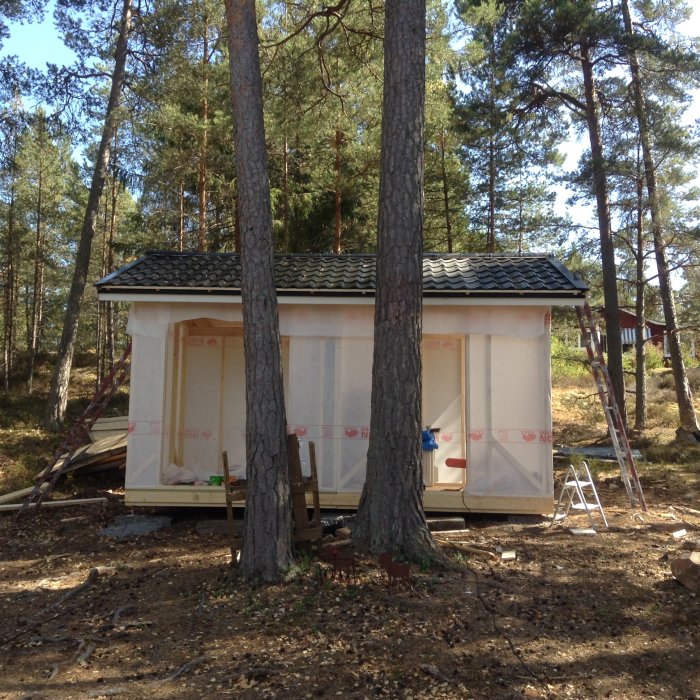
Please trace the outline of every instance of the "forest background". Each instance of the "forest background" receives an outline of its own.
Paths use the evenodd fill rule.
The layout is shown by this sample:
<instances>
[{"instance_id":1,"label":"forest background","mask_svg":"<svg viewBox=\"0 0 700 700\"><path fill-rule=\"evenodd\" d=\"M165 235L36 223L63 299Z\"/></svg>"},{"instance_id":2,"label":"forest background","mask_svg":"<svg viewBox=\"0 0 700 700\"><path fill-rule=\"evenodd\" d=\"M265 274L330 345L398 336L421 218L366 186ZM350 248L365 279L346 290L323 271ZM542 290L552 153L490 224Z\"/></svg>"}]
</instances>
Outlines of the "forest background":
<instances>
[{"instance_id":1,"label":"forest background","mask_svg":"<svg viewBox=\"0 0 700 700\"><path fill-rule=\"evenodd\" d=\"M619 306L635 311L641 298L647 316L662 318L649 199L620 5L587 1L441 2L428 2L424 249L439 252L498 253L545 252L556 255L591 284L593 304L603 301L600 234L595 218L594 172L602 166L607 180ZM55 35L69 51L42 71L3 51L0 88L0 280L3 292L0 378L5 391L24 384L31 393L34 366L59 346L84 212L112 77L121 2L68 0L19 2L0 2L4 39L19 25L54 16ZM223 2L143 0L134 4L123 92L97 217L87 280L94 281L150 248L230 252L238 247L236 178ZM335 4L258 2L275 246L282 253L375 251L381 114L383 6L373 1L348 0ZM692 11L688 2L642 0L632 4L633 25L643 78L665 229L663 242L678 299L678 324L687 340L694 337L700 316L698 130L692 104L700 83L698 39L687 34ZM125 308L99 303L89 283L83 300L76 350L95 351L101 376L124 344ZM590 54L604 157L592 158L587 144L586 85L581 69L582 37Z\"/></svg>"}]
</instances>

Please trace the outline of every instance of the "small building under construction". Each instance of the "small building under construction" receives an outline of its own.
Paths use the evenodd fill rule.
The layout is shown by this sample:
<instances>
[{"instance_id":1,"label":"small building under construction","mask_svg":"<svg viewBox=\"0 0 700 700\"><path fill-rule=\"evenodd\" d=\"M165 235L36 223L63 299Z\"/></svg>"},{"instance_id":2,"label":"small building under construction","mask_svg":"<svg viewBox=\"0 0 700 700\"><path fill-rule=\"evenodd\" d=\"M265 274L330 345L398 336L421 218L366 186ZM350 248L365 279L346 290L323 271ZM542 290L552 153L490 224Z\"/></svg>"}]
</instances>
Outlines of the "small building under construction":
<instances>
[{"instance_id":1,"label":"small building under construction","mask_svg":"<svg viewBox=\"0 0 700 700\"><path fill-rule=\"evenodd\" d=\"M423 425L436 428L437 449L424 458L425 510L536 513L551 511L553 499L550 346L551 307L584 303L586 286L553 258L544 255L482 256L430 254L424 257L423 370ZM156 252L147 254L96 283L100 299L131 303L128 331L133 339L125 502L134 505L218 505L224 502L223 488L209 485L210 477L222 474L222 453L226 450L232 474L245 479L245 380L240 259L238 255ZM376 257L372 255L282 255L275 258L288 430L304 442L315 442L322 507L355 508L364 482L369 432Z\"/></svg>"}]
</instances>

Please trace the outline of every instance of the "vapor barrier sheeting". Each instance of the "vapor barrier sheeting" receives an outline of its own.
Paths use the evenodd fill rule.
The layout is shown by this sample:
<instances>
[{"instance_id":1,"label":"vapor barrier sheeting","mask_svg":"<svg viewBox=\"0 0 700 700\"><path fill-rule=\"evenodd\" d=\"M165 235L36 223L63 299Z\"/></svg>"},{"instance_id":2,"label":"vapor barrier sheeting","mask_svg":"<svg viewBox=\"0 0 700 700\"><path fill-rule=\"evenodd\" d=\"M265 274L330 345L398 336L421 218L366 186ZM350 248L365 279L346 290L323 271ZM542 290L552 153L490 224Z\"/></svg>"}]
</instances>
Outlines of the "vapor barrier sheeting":
<instances>
[{"instance_id":1,"label":"vapor barrier sheeting","mask_svg":"<svg viewBox=\"0 0 700 700\"><path fill-rule=\"evenodd\" d=\"M466 478L466 492L476 495L511 496L550 495L552 490L549 343L545 310L541 307L442 307L424 309L423 380L423 424L439 428L438 449L434 454L434 483L460 486ZM245 473L245 395L242 321L239 304L147 302L134 304L128 327L133 336L132 387L130 412L127 487L149 487L192 480L203 482L221 470L221 450L227 450L232 471L242 477ZM308 441L315 441L321 490L360 491L364 482L370 418L373 310L370 305L280 305L288 428L302 441L302 457L306 462ZM444 465L449 457L467 458L467 472ZM203 320L196 334L189 336L186 321ZM206 324L219 326L208 335Z\"/></svg>"}]
</instances>

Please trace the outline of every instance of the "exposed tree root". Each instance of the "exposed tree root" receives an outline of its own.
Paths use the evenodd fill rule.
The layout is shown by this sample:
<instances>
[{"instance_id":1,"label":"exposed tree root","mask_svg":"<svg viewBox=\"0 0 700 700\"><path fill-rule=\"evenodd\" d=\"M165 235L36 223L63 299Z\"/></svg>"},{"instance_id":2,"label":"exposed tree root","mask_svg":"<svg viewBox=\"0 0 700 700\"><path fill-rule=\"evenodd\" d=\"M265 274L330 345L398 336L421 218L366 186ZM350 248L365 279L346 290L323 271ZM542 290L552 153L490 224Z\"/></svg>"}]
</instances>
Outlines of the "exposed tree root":
<instances>
[{"instance_id":1,"label":"exposed tree root","mask_svg":"<svg viewBox=\"0 0 700 700\"><path fill-rule=\"evenodd\" d=\"M173 673L163 679L152 682L155 684L160 684L170 682L191 671L195 668L209 661L211 657L207 655L197 657L184 664Z\"/></svg>"}]
</instances>

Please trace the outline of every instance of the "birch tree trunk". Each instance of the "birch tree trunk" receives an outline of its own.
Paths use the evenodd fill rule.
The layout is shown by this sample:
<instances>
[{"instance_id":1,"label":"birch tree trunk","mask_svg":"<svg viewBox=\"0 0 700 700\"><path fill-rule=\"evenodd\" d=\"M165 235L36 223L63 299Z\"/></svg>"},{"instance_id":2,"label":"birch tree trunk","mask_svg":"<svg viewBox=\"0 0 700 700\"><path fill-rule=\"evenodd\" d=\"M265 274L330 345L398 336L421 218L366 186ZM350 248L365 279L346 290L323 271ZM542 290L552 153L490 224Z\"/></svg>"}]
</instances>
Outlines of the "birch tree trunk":
<instances>
[{"instance_id":1,"label":"birch tree trunk","mask_svg":"<svg viewBox=\"0 0 700 700\"><path fill-rule=\"evenodd\" d=\"M354 536L374 553L393 552L417 561L436 555L437 549L425 521L422 502L421 429L422 242L423 206L423 134L425 79L425 2L419 1L387 0L385 5L384 80L378 232L378 243L370 433L366 481L363 489Z\"/></svg>"},{"instance_id":2,"label":"birch tree trunk","mask_svg":"<svg viewBox=\"0 0 700 700\"><path fill-rule=\"evenodd\" d=\"M680 424L684 430L697 433L700 429L694 408L692 395L681 350L674 296L670 280L662 213L660 207L651 133L645 101L638 59L634 49L628 48L628 54L636 116L641 141L647 192L651 217L651 228L657 268L659 286L668 338L668 344L679 412ZM629 7L627 0L622 0L621 4L626 33L630 37L634 36Z\"/></svg>"},{"instance_id":3,"label":"birch tree trunk","mask_svg":"<svg viewBox=\"0 0 700 700\"><path fill-rule=\"evenodd\" d=\"M286 428L277 301L274 277L272 218L263 117L262 85L259 61L255 0L225 0L230 61L241 246L242 290L246 387L246 453L248 492L246 502L241 573L248 580L276 581L292 563L292 536L291 503L287 459Z\"/></svg>"}]
</instances>

